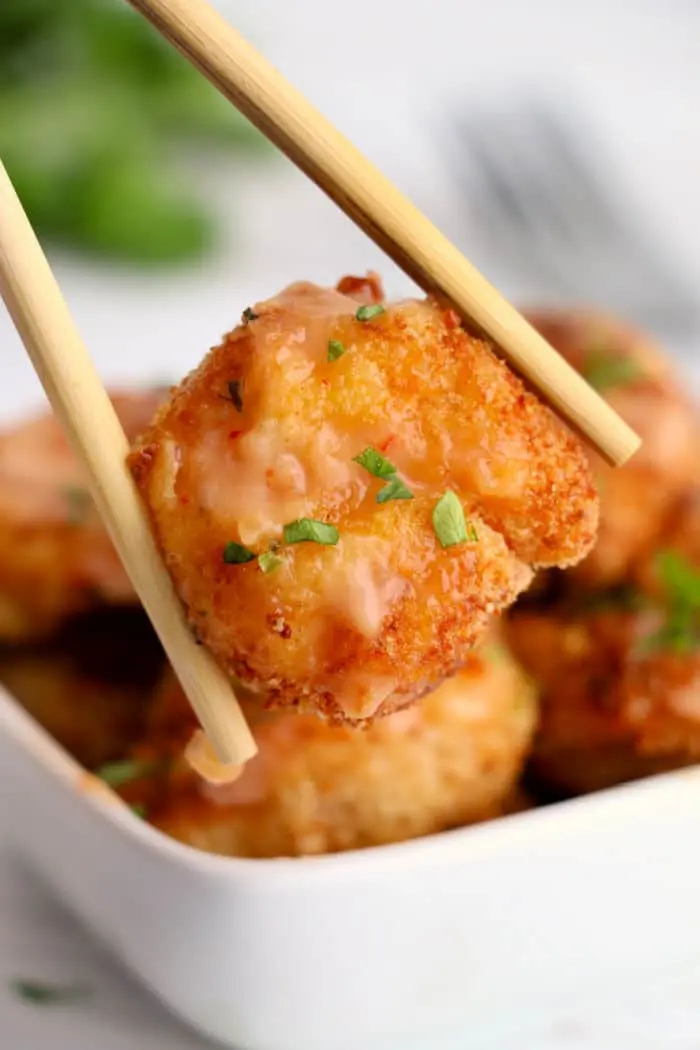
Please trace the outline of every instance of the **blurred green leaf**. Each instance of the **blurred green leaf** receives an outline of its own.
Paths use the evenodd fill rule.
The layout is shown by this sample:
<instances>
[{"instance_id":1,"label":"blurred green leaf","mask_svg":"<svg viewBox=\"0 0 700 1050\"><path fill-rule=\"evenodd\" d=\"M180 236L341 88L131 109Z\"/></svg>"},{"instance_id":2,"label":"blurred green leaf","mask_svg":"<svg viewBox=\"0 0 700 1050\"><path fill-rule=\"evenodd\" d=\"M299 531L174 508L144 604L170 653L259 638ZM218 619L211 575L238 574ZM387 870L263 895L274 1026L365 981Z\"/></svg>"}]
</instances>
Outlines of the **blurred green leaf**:
<instances>
[{"instance_id":1,"label":"blurred green leaf","mask_svg":"<svg viewBox=\"0 0 700 1050\"><path fill-rule=\"evenodd\" d=\"M182 78L199 75L180 54L140 15L130 8L124 0L68 0L68 5L80 10L79 31L85 36L85 63L101 70L107 75L117 72L120 77L131 80L133 85L175 82Z\"/></svg>"},{"instance_id":2,"label":"blurred green leaf","mask_svg":"<svg viewBox=\"0 0 700 1050\"><path fill-rule=\"evenodd\" d=\"M215 223L207 208L177 183L177 150L215 146L240 154L257 154L268 142L141 17L120 0L8 0L0 0L0 152L32 221L40 233L84 249L144 263L181 261L201 253L213 243Z\"/></svg>"},{"instance_id":3,"label":"blurred green leaf","mask_svg":"<svg viewBox=\"0 0 700 1050\"><path fill-rule=\"evenodd\" d=\"M10 55L13 49L35 39L38 34L46 31L61 19L61 5L54 0L4 0L0 5L0 57L5 58Z\"/></svg>"},{"instance_id":4,"label":"blurred green leaf","mask_svg":"<svg viewBox=\"0 0 700 1050\"><path fill-rule=\"evenodd\" d=\"M161 84L153 85L150 91L145 93L144 101L151 111L154 121L171 137L186 136L194 141L209 142L215 145L237 147L240 151L255 154L272 148L266 138L246 119L203 77L195 76L170 85Z\"/></svg>"},{"instance_id":5,"label":"blurred green leaf","mask_svg":"<svg viewBox=\"0 0 700 1050\"><path fill-rule=\"evenodd\" d=\"M101 157L81 173L74 186L74 216L76 241L91 251L107 252L122 259L142 263L170 263L202 254L214 241L215 225L205 208L182 190L167 181L156 166L134 159Z\"/></svg>"}]
</instances>

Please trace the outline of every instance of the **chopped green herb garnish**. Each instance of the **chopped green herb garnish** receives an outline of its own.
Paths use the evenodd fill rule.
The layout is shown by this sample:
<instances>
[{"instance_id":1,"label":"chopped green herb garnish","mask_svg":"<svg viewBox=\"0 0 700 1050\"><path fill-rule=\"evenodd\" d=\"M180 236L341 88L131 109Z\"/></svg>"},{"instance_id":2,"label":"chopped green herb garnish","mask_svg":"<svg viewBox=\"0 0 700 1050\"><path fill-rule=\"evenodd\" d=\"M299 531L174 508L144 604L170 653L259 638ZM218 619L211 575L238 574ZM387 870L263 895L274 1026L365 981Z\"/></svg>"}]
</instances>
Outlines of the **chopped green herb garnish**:
<instances>
[{"instance_id":1,"label":"chopped green herb garnish","mask_svg":"<svg viewBox=\"0 0 700 1050\"><path fill-rule=\"evenodd\" d=\"M397 473L397 468L392 464L382 455L373 448L369 447L352 460L365 468L369 473L378 478L385 480L390 478Z\"/></svg>"},{"instance_id":2,"label":"chopped green herb garnish","mask_svg":"<svg viewBox=\"0 0 700 1050\"><path fill-rule=\"evenodd\" d=\"M333 362L342 356L345 352L345 348L342 342L335 340L330 340L328 344L328 351L327 358L329 362Z\"/></svg>"},{"instance_id":3,"label":"chopped green herb garnish","mask_svg":"<svg viewBox=\"0 0 700 1050\"><path fill-rule=\"evenodd\" d=\"M145 804L141 803L136 803L131 805L131 809L135 815L142 819L145 819L147 815L147 808Z\"/></svg>"},{"instance_id":4,"label":"chopped green herb garnish","mask_svg":"<svg viewBox=\"0 0 700 1050\"><path fill-rule=\"evenodd\" d=\"M25 1001L37 1005L51 1005L59 1003L68 1002L85 997L90 992L84 987L67 985L51 984L23 978L15 978L10 981L10 987L15 994Z\"/></svg>"},{"instance_id":5,"label":"chopped green herb garnish","mask_svg":"<svg viewBox=\"0 0 700 1050\"><path fill-rule=\"evenodd\" d=\"M258 560L259 566L263 573L268 574L272 572L282 564L285 559L273 551L272 550L263 553L259 555Z\"/></svg>"},{"instance_id":6,"label":"chopped green herb garnish","mask_svg":"<svg viewBox=\"0 0 700 1050\"><path fill-rule=\"evenodd\" d=\"M226 545L223 552L223 561L227 564L244 564L255 560L256 556L253 552L243 545L234 541L230 541Z\"/></svg>"},{"instance_id":7,"label":"chopped green herb garnish","mask_svg":"<svg viewBox=\"0 0 700 1050\"><path fill-rule=\"evenodd\" d=\"M681 606L670 610L664 623L656 630L647 635L640 640L636 648L637 654L646 655L660 651L671 651L678 654L683 654L693 651L698 645L697 617L692 611Z\"/></svg>"},{"instance_id":8,"label":"chopped green herb garnish","mask_svg":"<svg viewBox=\"0 0 700 1050\"><path fill-rule=\"evenodd\" d=\"M626 385L643 377L644 373L638 362L631 358L618 356L598 351L590 354L582 370L583 376L592 387L599 391Z\"/></svg>"},{"instance_id":9,"label":"chopped green herb garnish","mask_svg":"<svg viewBox=\"0 0 700 1050\"><path fill-rule=\"evenodd\" d=\"M94 771L96 776L114 789L141 777L150 775L160 768L162 764L151 761L128 759L105 764Z\"/></svg>"},{"instance_id":10,"label":"chopped green herb garnish","mask_svg":"<svg viewBox=\"0 0 700 1050\"><path fill-rule=\"evenodd\" d=\"M667 593L675 602L683 602L696 608L700 608L700 575L686 559L672 549L659 552L656 561L658 572Z\"/></svg>"},{"instance_id":11,"label":"chopped green herb garnish","mask_svg":"<svg viewBox=\"0 0 700 1050\"><path fill-rule=\"evenodd\" d=\"M367 304L359 307L355 314L356 319L364 322L372 319L384 313L385 311L384 307L380 304Z\"/></svg>"},{"instance_id":12,"label":"chopped green herb garnish","mask_svg":"<svg viewBox=\"0 0 700 1050\"><path fill-rule=\"evenodd\" d=\"M447 491L438 502L433 510L432 521L436 535L442 547L447 548L470 540L477 541L479 536L471 523L467 524L461 502L454 492Z\"/></svg>"},{"instance_id":13,"label":"chopped green herb garnish","mask_svg":"<svg viewBox=\"0 0 700 1050\"><path fill-rule=\"evenodd\" d=\"M372 475L388 482L378 493L376 499L380 504L397 499L414 499L413 495L404 482L396 476L397 468L381 454L369 446L353 460L363 467Z\"/></svg>"},{"instance_id":14,"label":"chopped green herb garnish","mask_svg":"<svg viewBox=\"0 0 700 1050\"><path fill-rule=\"evenodd\" d=\"M243 408L243 405L241 393L241 380L233 380L228 382L227 386L231 401L238 412L242 412Z\"/></svg>"},{"instance_id":15,"label":"chopped green herb garnish","mask_svg":"<svg viewBox=\"0 0 700 1050\"><path fill-rule=\"evenodd\" d=\"M301 518L284 526L284 539L286 543L291 544L302 542L314 542L325 545L333 545L337 544L339 537L338 529L333 525L307 518Z\"/></svg>"},{"instance_id":16,"label":"chopped green herb garnish","mask_svg":"<svg viewBox=\"0 0 700 1050\"><path fill-rule=\"evenodd\" d=\"M256 314L252 308L248 307L243 311L242 318L243 322L247 323L258 319L259 315Z\"/></svg>"},{"instance_id":17,"label":"chopped green herb garnish","mask_svg":"<svg viewBox=\"0 0 700 1050\"><path fill-rule=\"evenodd\" d=\"M661 650L670 650L677 653L687 653L697 648L700 643L700 575L690 563L675 551L667 550L659 553L656 560L658 573L665 590L666 606L666 618L661 627L640 641L638 651L644 654Z\"/></svg>"},{"instance_id":18,"label":"chopped green herb garnish","mask_svg":"<svg viewBox=\"0 0 700 1050\"><path fill-rule=\"evenodd\" d=\"M91 496L89 492L86 488L78 486L65 486L62 490L63 494L68 506L68 520L70 525L79 525L83 523L89 511L91 504Z\"/></svg>"},{"instance_id":19,"label":"chopped green herb garnish","mask_svg":"<svg viewBox=\"0 0 700 1050\"><path fill-rule=\"evenodd\" d=\"M393 500L414 499L413 494L399 477L394 477L379 491L376 498L376 502L380 504Z\"/></svg>"}]
</instances>

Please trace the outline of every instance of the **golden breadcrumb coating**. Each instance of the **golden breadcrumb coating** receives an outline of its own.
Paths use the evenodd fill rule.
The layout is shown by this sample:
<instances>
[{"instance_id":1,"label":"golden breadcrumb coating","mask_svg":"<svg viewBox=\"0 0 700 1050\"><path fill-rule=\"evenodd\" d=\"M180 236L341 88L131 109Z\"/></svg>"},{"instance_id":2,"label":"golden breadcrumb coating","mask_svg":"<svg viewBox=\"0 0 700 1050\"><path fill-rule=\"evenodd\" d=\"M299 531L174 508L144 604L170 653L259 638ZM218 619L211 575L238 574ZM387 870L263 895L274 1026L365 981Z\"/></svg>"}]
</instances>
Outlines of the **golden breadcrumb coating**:
<instances>
[{"instance_id":1,"label":"golden breadcrumb coating","mask_svg":"<svg viewBox=\"0 0 700 1050\"><path fill-rule=\"evenodd\" d=\"M299 856L362 848L426 835L523 808L513 790L535 727L536 706L533 688L503 648L492 644L480 654L472 653L464 670L414 707L378 721L365 730L327 724L313 716L262 712L258 704L244 704L260 751L235 783L217 788L200 780L181 758L183 746L195 723L181 691L171 676L163 684L152 711L148 737L133 754L146 763L171 755L176 763L166 775L147 776L122 789L129 802L146 804L147 819L170 835L197 848L221 854L254 857Z\"/></svg>"},{"instance_id":2,"label":"golden breadcrumb coating","mask_svg":"<svg viewBox=\"0 0 700 1050\"><path fill-rule=\"evenodd\" d=\"M91 501L85 482L58 421L47 412L0 434L0 627L0 641L16 641L49 636L69 616L88 609L110 604L134 604L137 598ZM163 391L114 393L112 400L129 440L133 440L150 420L163 397Z\"/></svg>"},{"instance_id":3,"label":"golden breadcrumb coating","mask_svg":"<svg viewBox=\"0 0 700 1050\"><path fill-rule=\"evenodd\" d=\"M594 453L590 453L600 490L601 516L597 541L591 554L570 574L571 583L603 587L623 578L635 561L653 548L668 512L681 491L695 480L700 446L697 410L673 375L670 364L646 335L613 318L593 312L545 310L527 312L528 319L563 356L592 383L620 416L642 437L642 447L625 466L613 470Z\"/></svg>"},{"instance_id":4,"label":"golden breadcrumb coating","mask_svg":"<svg viewBox=\"0 0 700 1050\"><path fill-rule=\"evenodd\" d=\"M464 330L454 313L432 301L406 301L380 309L381 290L374 274L366 278L346 278L335 291L300 282L244 314L244 321L185 379L134 448L129 463L152 517L155 534L195 632L230 673L260 693L267 706L295 707L337 722L360 723L402 708L457 670L493 618L529 584L533 566L572 565L590 549L596 532L598 505L587 459L579 443L496 357L488 343ZM449 491L467 522L458 544L443 548L433 525L433 509ZM294 543L284 527L303 518L322 523L322 541ZM386 458L381 479L354 461L368 447ZM380 501L388 493L414 496Z\"/></svg>"}]
</instances>

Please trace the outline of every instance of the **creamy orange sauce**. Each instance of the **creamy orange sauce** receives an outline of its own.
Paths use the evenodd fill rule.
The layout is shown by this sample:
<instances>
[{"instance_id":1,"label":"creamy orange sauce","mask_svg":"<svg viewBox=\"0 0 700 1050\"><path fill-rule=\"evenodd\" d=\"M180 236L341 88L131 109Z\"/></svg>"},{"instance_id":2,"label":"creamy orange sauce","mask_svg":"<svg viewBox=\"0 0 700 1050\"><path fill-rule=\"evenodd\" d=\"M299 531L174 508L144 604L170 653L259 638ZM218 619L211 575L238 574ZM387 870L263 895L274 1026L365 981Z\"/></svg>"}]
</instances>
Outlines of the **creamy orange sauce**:
<instances>
[{"instance_id":1,"label":"creamy orange sauce","mask_svg":"<svg viewBox=\"0 0 700 1050\"><path fill-rule=\"evenodd\" d=\"M131 459L177 588L199 637L231 673L266 695L269 704L322 710L329 719L364 719L399 708L454 669L478 639L492 613L508 604L531 576L530 564L567 564L591 545L598 510L588 465L580 447L492 353L433 301L390 304L368 319L359 316L356 298L309 284L295 284L270 301L256 304L181 386ZM432 518L436 503L450 489L456 493L468 522L467 539L444 547ZM337 528L337 541L286 542L284 529L301 517ZM386 458L388 477L378 478L354 460L368 447ZM378 501L390 477L405 484L411 498ZM269 574L256 558L273 547L282 560ZM225 553L229 544L242 544L254 557L234 563ZM329 342L338 343L343 352L329 360Z\"/></svg>"},{"instance_id":2,"label":"creamy orange sauce","mask_svg":"<svg viewBox=\"0 0 700 1050\"><path fill-rule=\"evenodd\" d=\"M327 608L342 618L367 638L377 637L383 621L395 602L405 592L409 582L390 568L391 547L389 543L371 537L353 541L353 558L343 560L337 571L328 574L324 581L323 594Z\"/></svg>"},{"instance_id":3,"label":"creamy orange sauce","mask_svg":"<svg viewBox=\"0 0 700 1050\"><path fill-rule=\"evenodd\" d=\"M385 482L374 478L352 459L368 446L383 443L386 421L380 431L362 421L351 430L342 414L312 430L289 419L267 418L246 430L246 404L263 397L270 369L279 369L287 388L300 385L317 369L328 369L328 345L340 320L353 320L358 302L334 291L308 293L306 285L295 285L278 297L253 308L266 318L249 326L255 337L251 355L260 361L264 384L245 383L241 391L244 410L239 414L223 402L211 426L202 433L197 444L188 450L187 492L193 500L216 519L230 523L232 537L256 551L282 538L284 524L311 515L326 491L345 493L349 502L365 508ZM406 588L406 579L391 569L391 543L353 537L358 553L350 563L344 560L336 571L330 558L325 559L321 598L326 608L368 638L376 637L387 614ZM347 682L347 708L358 712L377 708L390 687ZM304 326L276 325L275 311L293 312L300 309L304 312ZM406 478L417 491L422 483ZM407 456L398 454L399 463Z\"/></svg>"},{"instance_id":4,"label":"creamy orange sauce","mask_svg":"<svg viewBox=\"0 0 700 1050\"><path fill-rule=\"evenodd\" d=\"M43 523L64 522L70 518L73 510L70 491L87 494L85 477L57 419L48 410L29 421L0 435L0 512L19 523L39 521ZM114 406L128 437L133 438L151 419L160 398L155 392L144 391L140 393L112 395ZM98 519L87 498L86 506L81 507L81 524L88 516L98 524Z\"/></svg>"},{"instance_id":5,"label":"creamy orange sauce","mask_svg":"<svg viewBox=\"0 0 700 1050\"><path fill-rule=\"evenodd\" d=\"M51 417L43 416L4 436L0 443L0 511L6 512L18 521L40 519L47 521L65 521L70 509L66 493L66 488L83 484L80 472L67 442L57 422Z\"/></svg>"},{"instance_id":6,"label":"creamy orange sauce","mask_svg":"<svg viewBox=\"0 0 700 1050\"><path fill-rule=\"evenodd\" d=\"M400 679L383 675L374 675L360 671L353 671L345 674L341 682L335 684L334 691L335 695L346 714L351 718L368 719L373 717L385 701L396 689Z\"/></svg>"}]
</instances>

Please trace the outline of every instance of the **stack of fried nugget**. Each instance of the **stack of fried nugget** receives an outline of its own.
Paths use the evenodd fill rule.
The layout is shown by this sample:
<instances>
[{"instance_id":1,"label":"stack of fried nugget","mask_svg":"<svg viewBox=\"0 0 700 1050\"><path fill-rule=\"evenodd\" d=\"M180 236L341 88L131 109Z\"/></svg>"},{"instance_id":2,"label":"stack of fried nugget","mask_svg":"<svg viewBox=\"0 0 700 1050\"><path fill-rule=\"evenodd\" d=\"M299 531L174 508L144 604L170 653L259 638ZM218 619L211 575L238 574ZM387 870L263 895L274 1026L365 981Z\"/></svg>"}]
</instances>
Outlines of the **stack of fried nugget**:
<instances>
[{"instance_id":1,"label":"stack of fried nugget","mask_svg":"<svg viewBox=\"0 0 700 1050\"><path fill-rule=\"evenodd\" d=\"M568 574L546 573L509 617L507 634L510 646L539 686L542 712L530 764L536 783L554 797L583 793L696 761L700 755L700 530L700 477L698 412L666 357L644 335L609 318L595 315L541 311L530 316L534 324L601 392L612 405L643 437L642 449L627 466L614 471L592 457L600 488L601 514L599 538L592 554Z\"/></svg>"},{"instance_id":2,"label":"stack of fried nugget","mask_svg":"<svg viewBox=\"0 0 700 1050\"><path fill-rule=\"evenodd\" d=\"M56 420L45 413L0 434L0 530L5 540L0 568L0 680L57 740L90 770L120 769L118 790L163 831L199 848L232 855L267 856L315 854L397 841L497 816L513 806L514 791L534 729L537 708L533 688L493 631L486 642L469 656L462 671L417 705L375 722L367 731L329 724L312 715L264 712L257 701L243 698L260 752L233 787L216 789L199 778L181 757L195 721L95 512L85 485ZM164 392L119 392L112 399L131 440L147 426Z\"/></svg>"}]
</instances>

